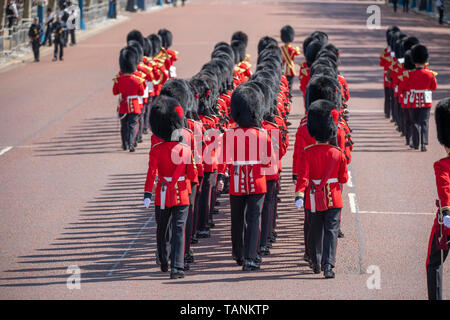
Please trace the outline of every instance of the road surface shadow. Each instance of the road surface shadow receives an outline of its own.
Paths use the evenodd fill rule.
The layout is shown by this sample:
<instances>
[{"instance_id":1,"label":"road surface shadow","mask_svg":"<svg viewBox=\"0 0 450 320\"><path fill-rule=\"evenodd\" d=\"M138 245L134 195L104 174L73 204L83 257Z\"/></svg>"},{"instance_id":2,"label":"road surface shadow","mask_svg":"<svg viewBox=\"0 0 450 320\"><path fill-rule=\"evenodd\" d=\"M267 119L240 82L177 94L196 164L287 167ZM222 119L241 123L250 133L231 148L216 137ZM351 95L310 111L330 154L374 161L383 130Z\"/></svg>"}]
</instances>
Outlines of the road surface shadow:
<instances>
[{"instance_id":1,"label":"road surface shadow","mask_svg":"<svg viewBox=\"0 0 450 320\"><path fill-rule=\"evenodd\" d=\"M120 128L120 123L119 119L110 117L99 117L97 118L88 118L83 120L80 124L67 128L63 136L53 138L49 141L35 143L36 148L34 153L39 157L62 156L70 156L91 155L124 152L121 147ZM136 154L144 153L148 153L149 144L145 143L145 148L140 143L136 149ZM150 135L143 135L143 141L150 142Z\"/></svg>"},{"instance_id":2,"label":"road surface shadow","mask_svg":"<svg viewBox=\"0 0 450 320\"><path fill-rule=\"evenodd\" d=\"M108 183L99 191L97 196L87 203L81 211L77 221L68 223L65 227L65 231L46 248L37 249L33 254L19 257L17 263L20 267L3 271L0 287L17 287L59 285L66 285L69 276L67 272L68 266L76 266L81 270L81 283L137 280L142 281L158 281L169 278L169 274L160 272L155 262L156 228L153 218L154 207L147 210L142 206L142 193L146 175L143 173L110 175ZM292 204L292 192L290 167L282 174L283 184L280 193L281 202L278 207L278 220L276 229L279 235L271 250L271 255L265 257L260 271L251 275L242 271L242 267L237 266L231 257L230 213L227 195L220 195L219 215L213 215L216 226L211 232L212 236L208 239L200 239L199 243L192 246L196 260L191 265L191 270L187 272L186 279L193 281L207 281L220 282L244 281L251 278L262 280L297 278L302 275L312 275L306 264L302 259L304 244L302 228L303 222L303 213L295 210Z\"/></svg>"}]
</instances>

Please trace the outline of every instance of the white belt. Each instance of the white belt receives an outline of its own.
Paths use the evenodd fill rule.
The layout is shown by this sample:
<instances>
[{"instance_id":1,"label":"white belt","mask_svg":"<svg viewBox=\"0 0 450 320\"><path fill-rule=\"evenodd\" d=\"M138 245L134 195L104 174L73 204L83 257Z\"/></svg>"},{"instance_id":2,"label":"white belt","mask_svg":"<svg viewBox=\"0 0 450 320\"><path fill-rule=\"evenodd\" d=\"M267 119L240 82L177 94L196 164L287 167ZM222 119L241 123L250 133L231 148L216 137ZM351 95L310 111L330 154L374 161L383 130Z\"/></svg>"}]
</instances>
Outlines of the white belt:
<instances>
[{"instance_id":1,"label":"white belt","mask_svg":"<svg viewBox=\"0 0 450 320\"><path fill-rule=\"evenodd\" d=\"M165 181L170 182L172 181L172 177L163 177L163 178ZM181 176L183 177L179 177L177 181L185 181L185 176Z\"/></svg>"},{"instance_id":2,"label":"white belt","mask_svg":"<svg viewBox=\"0 0 450 320\"><path fill-rule=\"evenodd\" d=\"M261 164L261 161L236 161L232 164L235 166L250 165L254 165Z\"/></svg>"},{"instance_id":3,"label":"white belt","mask_svg":"<svg viewBox=\"0 0 450 320\"><path fill-rule=\"evenodd\" d=\"M147 86L148 90L148 92L153 92L154 90L154 86L152 81L146 81Z\"/></svg>"},{"instance_id":4,"label":"white belt","mask_svg":"<svg viewBox=\"0 0 450 320\"><path fill-rule=\"evenodd\" d=\"M415 94L423 94L424 96L425 103L432 103L432 91L430 90L416 90L412 89L411 92L410 98L410 102L413 103L415 99Z\"/></svg>"},{"instance_id":5,"label":"white belt","mask_svg":"<svg viewBox=\"0 0 450 320\"><path fill-rule=\"evenodd\" d=\"M138 99L138 103L141 104L143 104L143 100L142 96L135 95L133 96L128 96L127 98L127 102L129 106L132 104L132 100L134 99Z\"/></svg>"},{"instance_id":6,"label":"white belt","mask_svg":"<svg viewBox=\"0 0 450 320\"><path fill-rule=\"evenodd\" d=\"M326 183L328 184L333 183L337 183L339 182L337 178L332 178L328 179ZM320 185L321 184L321 180L312 180L313 183L317 185Z\"/></svg>"}]
</instances>

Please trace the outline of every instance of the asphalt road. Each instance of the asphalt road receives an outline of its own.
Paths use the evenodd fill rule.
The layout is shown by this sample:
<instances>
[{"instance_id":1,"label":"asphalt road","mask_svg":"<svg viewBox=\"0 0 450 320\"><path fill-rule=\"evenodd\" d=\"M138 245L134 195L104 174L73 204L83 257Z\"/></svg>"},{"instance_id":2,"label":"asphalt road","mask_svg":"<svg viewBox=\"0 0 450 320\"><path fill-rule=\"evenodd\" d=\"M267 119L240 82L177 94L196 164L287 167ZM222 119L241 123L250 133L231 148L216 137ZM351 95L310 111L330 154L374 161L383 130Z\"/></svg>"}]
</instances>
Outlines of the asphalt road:
<instances>
[{"instance_id":1,"label":"asphalt road","mask_svg":"<svg viewBox=\"0 0 450 320\"><path fill-rule=\"evenodd\" d=\"M423 153L410 150L383 114L382 70L378 66L378 57L384 45L386 27L395 23L408 34L415 35L430 49L430 68L438 72L438 89L434 95L435 102L448 95L450 75L448 52L450 30L427 18L413 14L393 13L391 8L381 5L381 30L371 30L366 27L368 1L214 1L198 0L181 7L154 12L133 14L127 20L66 49L64 62L52 62L49 55L41 57L41 63L28 63L0 74L0 186L0 298L5 299L426 299L425 261L429 234L434 218L436 193L432 163L446 154L437 142L433 118L431 123L429 152ZM267 35L279 38L279 29L286 24L291 24L296 32L295 44L300 46L306 36L317 29L327 32L330 40L341 50L341 71L348 81L351 95L350 108L355 147L351 169L351 182L345 186L342 228L346 237L338 241L337 278L330 280L313 274L303 260L302 214L293 204L293 186L290 182L292 155L296 127L303 112L303 101L296 81L290 131L291 146L283 161L284 167L277 241L258 272L245 273L231 261L229 201L223 196L211 238L203 240L193 247L196 259L184 279L175 281L160 272L154 261L155 245L155 224L151 211L143 209L142 198L149 148L149 134L134 154L121 151L118 121L115 117L115 98L112 94L112 79L118 70L118 51L124 46L127 32L135 27L147 35L165 26L174 34L173 48L181 53L177 68L178 77L187 78L195 74L208 59L215 42L229 40L233 32L240 29L248 33L251 62L256 63L256 46L260 37ZM66 287L71 265L80 271L81 285L79 290ZM373 290L366 285L373 265L380 271L381 287ZM444 269L444 297L450 297L450 267Z\"/></svg>"}]
</instances>

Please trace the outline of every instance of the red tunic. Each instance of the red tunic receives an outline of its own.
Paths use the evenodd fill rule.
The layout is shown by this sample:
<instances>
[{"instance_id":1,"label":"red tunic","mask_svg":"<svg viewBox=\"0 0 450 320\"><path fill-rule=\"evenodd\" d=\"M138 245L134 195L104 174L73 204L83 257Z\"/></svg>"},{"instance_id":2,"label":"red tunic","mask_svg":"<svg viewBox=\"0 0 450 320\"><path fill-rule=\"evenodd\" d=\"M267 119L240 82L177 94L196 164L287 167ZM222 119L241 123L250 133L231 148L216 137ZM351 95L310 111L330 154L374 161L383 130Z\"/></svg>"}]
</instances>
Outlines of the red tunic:
<instances>
[{"instance_id":1,"label":"red tunic","mask_svg":"<svg viewBox=\"0 0 450 320\"><path fill-rule=\"evenodd\" d=\"M340 184L346 183L348 179L347 162L343 153L339 148L327 144L317 143L316 144L305 148L304 151L300 156L299 177L305 177L305 179L298 178L296 188L296 196L302 197L305 195L305 209L311 209L310 192L312 182L317 186L318 183L323 177L324 172L329 168L331 159L333 155L339 158L337 166L333 167L327 181L333 178L333 182L326 183L325 188L326 192L327 204L328 209L335 208L343 208L343 203L341 193Z\"/></svg>"},{"instance_id":2,"label":"red tunic","mask_svg":"<svg viewBox=\"0 0 450 320\"><path fill-rule=\"evenodd\" d=\"M203 145L203 130L204 132L203 124L200 122L195 121L192 119L187 119L187 122L190 130L193 132L194 136L194 158L197 168L199 178L204 176L202 161L203 163L203 158L202 154L203 150L202 143Z\"/></svg>"},{"instance_id":3,"label":"red tunic","mask_svg":"<svg viewBox=\"0 0 450 320\"><path fill-rule=\"evenodd\" d=\"M281 159L285 154L287 150L287 144L283 140L281 131L277 124L263 120L262 124L263 128L267 131L272 141L272 146L275 152L278 153L277 156L279 160L279 166L281 169ZM271 175L266 175L266 180L279 180L279 171Z\"/></svg>"},{"instance_id":4,"label":"red tunic","mask_svg":"<svg viewBox=\"0 0 450 320\"><path fill-rule=\"evenodd\" d=\"M312 137L310 135L307 129L307 115L301 119L300 125L297 130L294 148L293 161L293 174L298 175L299 169L299 165L300 155L304 150L307 147L316 143L316 140Z\"/></svg>"},{"instance_id":5,"label":"red tunic","mask_svg":"<svg viewBox=\"0 0 450 320\"><path fill-rule=\"evenodd\" d=\"M299 47L294 47L290 45L286 44L285 44L281 47L282 55L282 61L284 73L284 75L289 76L295 76L296 74L294 60L295 56L300 55L300 51Z\"/></svg>"},{"instance_id":6,"label":"red tunic","mask_svg":"<svg viewBox=\"0 0 450 320\"><path fill-rule=\"evenodd\" d=\"M418 68L409 72L409 77L405 79L404 89L410 92L409 101L411 108L419 108L426 107L428 108L432 106L432 95L431 91L433 91L437 89L436 73L426 68Z\"/></svg>"},{"instance_id":7,"label":"red tunic","mask_svg":"<svg viewBox=\"0 0 450 320\"><path fill-rule=\"evenodd\" d=\"M216 139L218 135L218 132L215 120L209 116L199 115L200 120L203 124L204 132L203 141L204 139L203 150L203 168L204 172L213 172L218 169L217 161L215 157L215 143L217 143Z\"/></svg>"},{"instance_id":8,"label":"red tunic","mask_svg":"<svg viewBox=\"0 0 450 320\"><path fill-rule=\"evenodd\" d=\"M161 188L163 180L167 188L166 192L165 207L182 206L189 205L189 200L190 186L188 181L195 181L197 174L197 170L195 165L192 160L192 154L190 148L184 144L176 142L162 142L153 146L150 151L149 158L149 166L145 186L145 192L152 192L157 172L158 174L158 180L155 192L155 206L161 206ZM174 163L174 159L178 159L178 163ZM179 179L175 178L178 173Z\"/></svg>"},{"instance_id":9,"label":"red tunic","mask_svg":"<svg viewBox=\"0 0 450 320\"><path fill-rule=\"evenodd\" d=\"M310 70L305 61L301 66L300 69L299 79L300 83L300 89L302 92L304 98L306 95L306 90L308 83L309 85L310 77Z\"/></svg>"},{"instance_id":10,"label":"red tunic","mask_svg":"<svg viewBox=\"0 0 450 320\"><path fill-rule=\"evenodd\" d=\"M266 193L266 176L274 174L278 172L278 162L274 156L275 155L269 134L264 129L258 128L245 128L237 127L228 130L222 135L219 144L221 146L218 158L220 163L227 164L230 168L230 195L242 195ZM220 166L220 173L224 174L227 166Z\"/></svg>"},{"instance_id":11,"label":"red tunic","mask_svg":"<svg viewBox=\"0 0 450 320\"><path fill-rule=\"evenodd\" d=\"M121 114L125 114L132 113L140 114L142 106L142 97L145 91L145 80L141 78L134 74L126 74L120 73L112 80L114 81L113 90L113 95L119 95L119 101L120 103L118 112Z\"/></svg>"}]
</instances>

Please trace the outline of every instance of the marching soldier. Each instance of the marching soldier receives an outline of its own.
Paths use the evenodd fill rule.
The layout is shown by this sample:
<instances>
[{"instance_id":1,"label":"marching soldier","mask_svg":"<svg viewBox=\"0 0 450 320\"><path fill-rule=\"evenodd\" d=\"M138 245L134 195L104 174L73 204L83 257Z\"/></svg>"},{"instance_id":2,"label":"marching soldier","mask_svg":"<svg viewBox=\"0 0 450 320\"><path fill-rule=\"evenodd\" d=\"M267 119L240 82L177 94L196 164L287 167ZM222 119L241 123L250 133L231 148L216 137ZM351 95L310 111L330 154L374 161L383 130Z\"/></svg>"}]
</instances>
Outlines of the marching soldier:
<instances>
[{"instance_id":1,"label":"marching soldier","mask_svg":"<svg viewBox=\"0 0 450 320\"><path fill-rule=\"evenodd\" d=\"M432 91L437 89L436 73L432 71L426 66L428 59L428 51L426 47L420 44L417 44L412 47L411 51L412 59L417 69L409 72L409 77L405 80L404 89L410 92L409 104L412 109L413 132L412 133L413 149L419 149L419 144L421 147L421 151L426 151L426 145L428 145L428 131L430 111L432 104Z\"/></svg>"},{"instance_id":2,"label":"marching soldier","mask_svg":"<svg viewBox=\"0 0 450 320\"><path fill-rule=\"evenodd\" d=\"M314 273L319 274L323 269L325 278L335 278L333 269L335 265L338 233L340 224L340 212L343 205L340 186L348 181L347 161L342 151L337 147L331 145L330 141L336 137L337 128L330 111L335 107L332 102L325 100L317 100L308 107L307 126L309 134L318 142L305 148L300 158L299 177L297 181L295 202L299 209L305 206L305 211L310 215L311 221L310 230L308 235L311 258Z\"/></svg>"},{"instance_id":3,"label":"marching soldier","mask_svg":"<svg viewBox=\"0 0 450 320\"><path fill-rule=\"evenodd\" d=\"M283 70L289 84L289 92L291 92L292 84L294 78L297 74L295 68L295 64L294 62L295 56L300 55L300 48L292 46L291 44L294 40L295 33L293 28L289 25L285 25L280 31L281 35L281 39L284 44L281 48L282 54Z\"/></svg>"},{"instance_id":4,"label":"marching soldier","mask_svg":"<svg viewBox=\"0 0 450 320\"><path fill-rule=\"evenodd\" d=\"M170 279L184 278L185 237L186 222L188 215L190 186L189 181L194 181L197 176L197 170L193 158L190 147L181 142L183 134L176 131L183 128L185 120L182 108L176 99L161 95L152 104L150 119L151 130L161 141L151 148L149 156L149 167L145 184L144 204L147 209L151 203L153 187L158 174L158 179L155 191L155 219L157 223L157 245L161 271L167 273L170 259Z\"/></svg>"},{"instance_id":5,"label":"marching soldier","mask_svg":"<svg viewBox=\"0 0 450 320\"><path fill-rule=\"evenodd\" d=\"M124 150L128 149L133 153L135 150L135 139L139 125L138 121L140 113L141 113L142 97L145 91L145 80L135 74L137 70L138 55L136 50L131 47L126 47L121 50L119 60L120 68L121 72L114 78L113 95L119 95L119 102L118 111L121 124L121 130L122 146Z\"/></svg>"},{"instance_id":6,"label":"marching soldier","mask_svg":"<svg viewBox=\"0 0 450 320\"><path fill-rule=\"evenodd\" d=\"M238 126L230 129L225 132L220 142L222 147L219 158L222 162L230 167L230 195L231 217L232 249L233 258L238 265L242 265L245 272L260 269L260 261L257 254L257 247L259 235L260 216L264 201L264 197L267 190L266 175L277 172L278 162L273 159L263 159L262 154L268 150L270 155L275 155L272 146L270 136L261 127L261 122L263 115L263 108L261 104L263 100L262 92L247 84L242 84L234 92L231 99L231 113ZM223 189L226 166L221 166L218 187L219 192Z\"/></svg>"},{"instance_id":7,"label":"marching soldier","mask_svg":"<svg viewBox=\"0 0 450 320\"><path fill-rule=\"evenodd\" d=\"M431 232L429 241L426 265L427 276L428 296L429 300L442 300L442 279L443 265L449 252L450 226L450 98L445 98L437 104L435 112L435 119L436 123L438 140L443 146L448 156L434 163L434 167L438 199L436 203L438 207L437 214Z\"/></svg>"},{"instance_id":8,"label":"marching soldier","mask_svg":"<svg viewBox=\"0 0 450 320\"><path fill-rule=\"evenodd\" d=\"M36 16L33 20L33 24L30 26L28 34L30 41L31 42L34 56L34 60L35 62L39 62L39 58L40 58L39 54L39 50L41 41L41 36L42 38L43 31L39 22L39 18Z\"/></svg>"}]
</instances>

